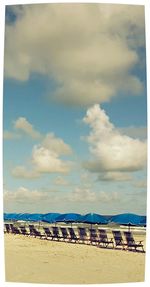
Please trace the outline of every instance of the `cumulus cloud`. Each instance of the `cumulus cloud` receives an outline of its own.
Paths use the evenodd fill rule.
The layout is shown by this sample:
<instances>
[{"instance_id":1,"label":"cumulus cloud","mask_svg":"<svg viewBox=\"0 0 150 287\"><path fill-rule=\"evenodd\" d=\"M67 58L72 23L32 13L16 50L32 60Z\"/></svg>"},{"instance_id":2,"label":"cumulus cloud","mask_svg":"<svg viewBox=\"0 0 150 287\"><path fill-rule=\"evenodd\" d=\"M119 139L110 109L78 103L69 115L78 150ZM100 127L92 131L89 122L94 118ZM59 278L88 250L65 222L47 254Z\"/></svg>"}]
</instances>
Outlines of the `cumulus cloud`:
<instances>
[{"instance_id":1,"label":"cumulus cloud","mask_svg":"<svg viewBox=\"0 0 150 287\"><path fill-rule=\"evenodd\" d=\"M120 133L116 127L111 123L109 118L106 114L104 110L101 109L99 105L95 105L88 109L86 115L83 120L91 129L91 131L89 135L86 139L89 144L90 153L92 157L91 160L84 163L84 167L88 169L89 171L98 173L101 172L120 172L135 171L140 170L144 168L146 164L147 154L147 142L138 139L134 139L130 137Z\"/></svg>"},{"instance_id":2,"label":"cumulus cloud","mask_svg":"<svg viewBox=\"0 0 150 287\"><path fill-rule=\"evenodd\" d=\"M133 186L134 185L136 187L141 189L142 188L146 189L147 188L147 184L146 180L142 180L134 182Z\"/></svg>"},{"instance_id":3,"label":"cumulus cloud","mask_svg":"<svg viewBox=\"0 0 150 287\"><path fill-rule=\"evenodd\" d=\"M12 172L11 172L14 177L19 178L30 179L34 179L40 177L40 173L33 169L34 170L27 169L26 167L22 166L15 166L17 167L13 168Z\"/></svg>"},{"instance_id":4,"label":"cumulus cloud","mask_svg":"<svg viewBox=\"0 0 150 287\"><path fill-rule=\"evenodd\" d=\"M90 189L84 188L77 188L70 194L69 194L68 198L70 201L77 202L95 202L96 200L96 196L95 192L91 191Z\"/></svg>"},{"instance_id":5,"label":"cumulus cloud","mask_svg":"<svg viewBox=\"0 0 150 287\"><path fill-rule=\"evenodd\" d=\"M32 73L44 74L55 81L57 87L53 93L54 98L67 104L86 105L108 101L121 90L135 94L141 93L143 86L141 81L138 76L133 74L133 69L138 63L138 67L141 65L139 52L141 47L145 48L144 29L144 6L100 4L78 4L69 3L65 4L60 4L25 5L18 9L14 6L9 9L15 9L16 21L6 24L5 64L5 76L13 78L22 81L28 80Z\"/></svg>"},{"instance_id":6,"label":"cumulus cloud","mask_svg":"<svg viewBox=\"0 0 150 287\"><path fill-rule=\"evenodd\" d=\"M6 130L3 132L3 136L4 140L12 140L19 139L21 136L20 135L13 132L11 132Z\"/></svg>"},{"instance_id":7,"label":"cumulus cloud","mask_svg":"<svg viewBox=\"0 0 150 287\"><path fill-rule=\"evenodd\" d=\"M55 186L56 185L67 186L69 184L67 180L63 177L61 176L57 176L54 181Z\"/></svg>"},{"instance_id":8,"label":"cumulus cloud","mask_svg":"<svg viewBox=\"0 0 150 287\"><path fill-rule=\"evenodd\" d=\"M103 172L105 173L101 173L98 177L98 180L103 181L128 181L132 179L131 175L127 174L129 173L117 172Z\"/></svg>"},{"instance_id":9,"label":"cumulus cloud","mask_svg":"<svg viewBox=\"0 0 150 287\"><path fill-rule=\"evenodd\" d=\"M62 139L57 137L57 139L53 133L48 133L50 134L47 134L43 140L42 145L47 149L51 150L59 155L68 155L72 153L72 151L71 147L62 140Z\"/></svg>"},{"instance_id":10,"label":"cumulus cloud","mask_svg":"<svg viewBox=\"0 0 150 287\"><path fill-rule=\"evenodd\" d=\"M4 202L7 203L13 203L11 202L27 204L31 203L32 204L36 202L42 201L42 200L46 201L49 197L49 195L45 192L41 192L37 190L31 190L27 188L23 187L20 187L15 191L4 190Z\"/></svg>"},{"instance_id":11,"label":"cumulus cloud","mask_svg":"<svg viewBox=\"0 0 150 287\"><path fill-rule=\"evenodd\" d=\"M68 161L64 161L60 159L58 154L55 152L42 146L34 146L32 154L32 161L35 166L36 170L40 173L68 173L70 170L70 164Z\"/></svg>"},{"instance_id":12,"label":"cumulus cloud","mask_svg":"<svg viewBox=\"0 0 150 287\"><path fill-rule=\"evenodd\" d=\"M38 131L37 132L31 123L25 118L23 117L19 117L14 123L15 130L16 129L18 129L22 131L26 134L34 139L38 139L42 136L41 135Z\"/></svg>"},{"instance_id":13,"label":"cumulus cloud","mask_svg":"<svg viewBox=\"0 0 150 287\"><path fill-rule=\"evenodd\" d=\"M33 147L32 156L32 162L35 167L36 171L40 173L67 173L69 172L71 168L71 164L69 161L60 159L60 156L65 155L69 155L73 152L72 151L71 147L67 144L60 138L56 137L53 133L48 133L45 137L40 145L36 145Z\"/></svg>"},{"instance_id":14,"label":"cumulus cloud","mask_svg":"<svg viewBox=\"0 0 150 287\"><path fill-rule=\"evenodd\" d=\"M68 200L74 202L83 202L85 204L87 202L94 203L98 201L105 203L106 202L110 202L110 201L119 199L118 193L116 192L108 192L110 193L103 191L95 192L90 190L92 189L84 188L75 188L75 190L71 193L68 196Z\"/></svg>"},{"instance_id":15,"label":"cumulus cloud","mask_svg":"<svg viewBox=\"0 0 150 287\"><path fill-rule=\"evenodd\" d=\"M35 130L29 122L25 120L26 125L25 126L25 132L32 136L34 138L42 138L42 140L41 144L35 145L33 146L30 163L31 161L31 166L32 167L28 168L24 166L17 166L13 168L11 173L14 177L28 179L34 179L39 177L44 173L67 173L71 170L72 164L71 162L65 159L61 159L61 156L71 155L72 151L71 147L63 141L63 139L57 137L52 133L46 134L45 137L41 135L38 131ZM19 121L22 118L18 118L20 119L16 121L15 127L18 128L23 128L24 126L24 120Z\"/></svg>"}]
</instances>

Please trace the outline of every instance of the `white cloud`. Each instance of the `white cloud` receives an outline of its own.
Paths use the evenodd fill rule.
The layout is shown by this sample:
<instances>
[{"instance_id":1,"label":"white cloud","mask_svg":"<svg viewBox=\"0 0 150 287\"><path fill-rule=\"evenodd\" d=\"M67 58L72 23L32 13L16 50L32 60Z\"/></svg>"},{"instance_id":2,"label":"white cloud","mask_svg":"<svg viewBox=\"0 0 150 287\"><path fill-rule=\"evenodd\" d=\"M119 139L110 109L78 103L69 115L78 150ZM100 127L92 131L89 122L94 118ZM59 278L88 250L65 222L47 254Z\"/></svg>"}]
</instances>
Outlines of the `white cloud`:
<instances>
[{"instance_id":1,"label":"white cloud","mask_svg":"<svg viewBox=\"0 0 150 287\"><path fill-rule=\"evenodd\" d=\"M99 177L98 175L98 180L105 181L128 181L132 179L131 175L127 174L129 173L121 172L103 172L105 173L100 173Z\"/></svg>"},{"instance_id":2,"label":"white cloud","mask_svg":"<svg viewBox=\"0 0 150 287\"><path fill-rule=\"evenodd\" d=\"M40 173L33 169L34 170L27 169L26 167L22 166L17 166L11 171L13 172L11 172L14 177L19 178L30 179L34 179L40 177Z\"/></svg>"},{"instance_id":3,"label":"white cloud","mask_svg":"<svg viewBox=\"0 0 150 287\"><path fill-rule=\"evenodd\" d=\"M32 154L32 161L35 166L36 170L40 173L68 173L70 170L71 165L70 164L68 161L64 161L60 159L58 154L51 150L44 148L46 147L40 146L34 146Z\"/></svg>"},{"instance_id":4,"label":"white cloud","mask_svg":"<svg viewBox=\"0 0 150 287\"><path fill-rule=\"evenodd\" d=\"M119 194L116 192L112 192L108 193L108 192L101 191L98 198L99 200L99 201L108 203L107 202L117 201L115 200L120 200Z\"/></svg>"},{"instance_id":5,"label":"white cloud","mask_svg":"<svg viewBox=\"0 0 150 287\"><path fill-rule=\"evenodd\" d=\"M107 202L111 202L113 200L118 200L119 198L119 196L117 192L107 192L103 191L95 192L90 190L92 189L84 188L75 188L75 190L69 194L67 200L71 201L72 202L83 202L85 204L89 202L90 203L94 203L99 201L104 203Z\"/></svg>"},{"instance_id":6,"label":"white cloud","mask_svg":"<svg viewBox=\"0 0 150 287\"><path fill-rule=\"evenodd\" d=\"M16 166L16 167L12 169L12 175L15 177L27 179L32 179L40 177L43 173L68 173L70 170L72 166L71 162L65 159L65 160L60 158L60 156L69 155L73 152L72 151L71 147L67 144L60 138L58 138L52 133L47 134L45 137L41 135L38 131L36 131L30 123L24 118L19 118L15 123L15 128L19 129L23 129L22 130L33 138L41 138L42 140L41 144L37 145L34 146L32 151L31 160L31 166L32 167L28 168L24 166Z\"/></svg>"},{"instance_id":7,"label":"white cloud","mask_svg":"<svg viewBox=\"0 0 150 287\"><path fill-rule=\"evenodd\" d=\"M82 120L91 127L91 132L87 138L87 142L89 143L90 152L92 156L92 159L84 163L84 167L85 167L92 172L101 172L132 171L136 171L144 168L146 164L147 154L147 145L146 141L141 141L127 136L120 133L110 121L109 117L106 115L105 111L101 109L99 105L95 105L88 109L85 118Z\"/></svg>"},{"instance_id":8,"label":"white cloud","mask_svg":"<svg viewBox=\"0 0 150 287\"><path fill-rule=\"evenodd\" d=\"M37 190L30 190L24 187L20 187L15 191L4 190L4 201L6 204L9 203L21 203L26 204L38 202L43 200L46 201L49 197L49 195L45 192L41 192Z\"/></svg>"},{"instance_id":9,"label":"white cloud","mask_svg":"<svg viewBox=\"0 0 150 287\"><path fill-rule=\"evenodd\" d=\"M133 94L139 94L142 90L142 84L139 78L131 73L136 64L140 65L139 58L139 47L145 47L144 30L144 6L133 5L80 4L67 3L69 4L59 4L25 5L18 9L14 6L15 11L18 15L17 20L12 24L6 25L5 64L5 75L22 81L28 80L31 74L35 72L49 77L56 82L57 87L53 95L59 100L68 104L85 105L89 105L109 100L121 90L128 91Z\"/></svg>"},{"instance_id":10,"label":"white cloud","mask_svg":"<svg viewBox=\"0 0 150 287\"><path fill-rule=\"evenodd\" d=\"M138 188L142 188L146 189L147 188L147 184L146 180L141 180L134 182L134 184L133 185Z\"/></svg>"},{"instance_id":11,"label":"white cloud","mask_svg":"<svg viewBox=\"0 0 150 287\"><path fill-rule=\"evenodd\" d=\"M78 202L95 202L97 198L95 192L93 192L89 189L85 188L76 188L73 192L68 195L68 199L69 201Z\"/></svg>"},{"instance_id":12,"label":"white cloud","mask_svg":"<svg viewBox=\"0 0 150 287\"><path fill-rule=\"evenodd\" d=\"M67 144L60 138L55 137L54 133L50 133L45 136L41 144L42 145L34 146L32 153L32 162L35 167L35 171L36 169L38 173L67 173L69 172L71 168L71 164L68 160L63 160L59 157L62 155L69 155L73 152L72 151L71 147Z\"/></svg>"},{"instance_id":13,"label":"white cloud","mask_svg":"<svg viewBox=\"0 0 150 287\"><path fill-rule=\"evenodd\" d=\"M4 140L12 140L19 139L21 136L20 135L13 132L11 132L6 130L3 132L3 136Z\"/></svg>"},{"instance_id":14,"label":"white cloud","mask_svg":"<svg viewBox=\"0 0 150 287\"><path fill-rule=\"evenodd\" d=\"M63 177L61 176L57 176L54 181L55 186L56 185L67 186L69 184L67 180Z\"/></svg>"},{"instance_id":15,"label":"white cloud","mask_svg":"<svg viewBox=\"0 0 150 287\"><path fill-rule=\"evenodd\" d=\"M46 135L42 143L42 146L46 148L47 149L51 150L59 155L67 155L72 153L72 151L71 147L67 144L60 138L56 138L54 134L52 133L50 133Z\"/></svg>"},{"instance_id":16,"label":"white cloud","mask_svg":"<svg viewBox=\"0 0 150 287\"><path fill-rule=\"evenodd\" d=\"M23 117L19 117L14 123L14 127L17 129L21 130L22 131L26 134L33 138L33 139L37 139L41 138L41 134L37 131L36 131L31 123L27 121L27 119Z\"/></svg>"}]
</instances>

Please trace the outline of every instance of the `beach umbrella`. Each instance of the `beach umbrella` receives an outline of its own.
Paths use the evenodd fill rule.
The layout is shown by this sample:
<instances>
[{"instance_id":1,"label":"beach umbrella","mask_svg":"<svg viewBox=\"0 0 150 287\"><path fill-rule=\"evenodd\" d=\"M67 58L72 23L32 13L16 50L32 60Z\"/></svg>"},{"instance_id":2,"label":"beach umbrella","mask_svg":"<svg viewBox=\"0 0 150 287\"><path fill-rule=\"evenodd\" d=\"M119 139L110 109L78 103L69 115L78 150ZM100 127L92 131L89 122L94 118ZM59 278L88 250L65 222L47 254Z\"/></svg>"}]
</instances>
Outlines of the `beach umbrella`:
<instances>
[{"instance_id":1,"label":"beach umbrella","mask_svg":"<svg viewBox=\"0 0 150 287\"><path fill-rule=\"evenodd\" d=\"M19 217L19 214L17 213L4 213L4 220L15 221L17 221Z\"/></svg>"},{"instance_id":2,"label":"beach umbrella","mask_svg":"<svg viewBox=\"0 0 150 287\"><path fill-rule=\"evenodd\" d=\"M27 214L23 215L23 214L19 217L23 220L37 222L42 220L42 216L44 215L37 213L30 213L32 214Z\"/></svg>"},{"instance_id":3,"label":"beach umbrella","mask_svg":"<svg viewBox=\"0 0 150 287\"><path fill-rule=\"evenodd\" d=\"M66 214L62 214L56 218L56 222L64 222L71 223L71 226L73 222L76 222L81 215L77 213L64 213Z\"/></svg>"},{"instance_id":4,"label":"beach umbrella","mask_svg":"<svg viewBox=\"0 0 150 287\"><path fill-rule=\"evenodd\" d=\"M141 216L140 226L141 225L142 226L146 226L147 219L146 216Z\"/></svg>"},{"instance_id":5,"label":"beach umbrella","mask_svg":"<svg viewBox=\"0 0 150 287\"><path fill-rule=\"evenodd\" d=\"M99 214L93 213L87 213L89 214L82 215L78 218L78 222L87 223L91 224L91 229L92 227L92 225L95 224L107 224L108 222L105 217Z\"/></svg>"},{"instance_id":6,"label":"beach umbrella","mask_svg":"<svg viewBox=\"0 0 150 287\"><path fill-rule=\"evenodd\" d=\"M130 231L130 227L133 226L140 225L141 220L141 216L136 214L130 213L125 213L123 214L119 214L111 217L113 218L110 219L110 223L111 222L123 225L128 225Z\"/></svg>"},{"instance_id":7,"label":"beach umbrella","mask_svg":"<svg viewBox=\"0 0 150 287\"><path fill-rule=\"evenodd\" d=\"M45 222L52 223L56 223L56 218L61 214L59 213L46 213L48 214L44 214L42 217L42 221Z\"/></svg>"}]
</instances>

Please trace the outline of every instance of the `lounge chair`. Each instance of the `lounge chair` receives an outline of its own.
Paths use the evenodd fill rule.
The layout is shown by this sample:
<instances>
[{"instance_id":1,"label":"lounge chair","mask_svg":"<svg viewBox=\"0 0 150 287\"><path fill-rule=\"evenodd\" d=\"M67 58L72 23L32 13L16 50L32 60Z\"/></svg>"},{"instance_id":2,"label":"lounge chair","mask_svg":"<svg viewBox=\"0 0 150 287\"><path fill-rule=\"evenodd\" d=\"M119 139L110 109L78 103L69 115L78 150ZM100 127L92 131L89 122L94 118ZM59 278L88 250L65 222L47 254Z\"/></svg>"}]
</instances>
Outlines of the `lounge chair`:
<instances>
[{"instance_id":1,"label":"lounge chair","mask_svg":"<svg viewBox=\"0 0 150 287\"><path fill-rule=\"evenodd\" d=\"M44 237L42 233L41 235L41 232L37 230L34 226L35 225L29 225L29 231L30 231L29 235L31 236L43 238Z\"/></svg>"},{"instance_id":2,"label":"lounge chair","mask_svg":"<svg viewBox=\"0 0 150 287\"><path fill-rule=\"evenodd\" d=\"M44 232L46 237L46 239L50 239L49 238L53 240L53 236L49 228L47 227L43 227Z\"/></svg>"},{"instance_id":3,"label":"lounge chair","mask_svg":"<svg viewBox=\"0 0 150 287\"><path fill-rule=\"evenodd\" d=\"M75 243L79 241L79 237L77 237L75 232L73 228L72 227L68 227L68 229L70 237L70 241L73 243Z\"/></svg>"},{"instance_id":4,"label":"lounge chair","mask_svg":"<svg viewBox=\"0 0 150 287\"><path fill-rule=\"evenodd\" d=\"M19 229L20 227L21 234L26 235L27 235L28 237L29 233L26 229L25 226L20 226Z\"/></svg>"},{"instance_id":5,"label":"lounge chair","mask_svg":"<svg viewBox=\"0 0 150 287\"><path fill-rule=\"evenodd\" d=\"M4 233L10 233L11 231L10 225L7 223L5 223L4 226Z\"/></svg>"},{"instance_id":6,"label":"lounge chair","mask_svg":"<svg viewBox=\"0 0 150 287\"><path fill-rule=\"evenodd\" d=\"M63 227L60 227L60 228L62 235L62 239L65 241L69 241L70 239L70 237L67 231L67 228Z\"/></svg>"},{"instance_id":7,"label":"lounge chair","mask_svg":"<svg viewBox=\"0 0 150 287\"><path fill-rule=\"evenodd\" d=\"M79 241L83 242L81 243L89 242L89 238L86 232L86 228L82 227L78 227L79 239Z\"/></svg>"},{"instance_id":8,"label":"lounge chair","mask_svg":"<svg viewBox=\"0 0 150 287\"><path fill-rule=\"evenodd\" d=\"M59 228L55 226L52 226L53 238L54 239L58 240L58 241L62 238L59 233Z\"/></svg>"},{"instance_id":9,"label":"lounge chair","mask_svg":"<svg viewBox=\"0 0 150 287\"><path fill-rule=\"evenodd\" d=\"M104 246L106 249L109 245L113 245L111 246L114 247L114 243L113 238L111 238L109 239L107 235L107 233L105 229L100 229L98 230L99 236L98 244L101 248L101 243L103 248Z\"/></svg>"},{"instance_id":10,"label":"lounge chair","mask_svg":"<svg viewBox=\"0 0 150 287\"><path fill-rule=\"evenodd\" d=\"M98 237L96 229L91 229L93 228L89 229L90 241L92 245L94 243L97 244L99 240L98 241Z\"/></svg>"},{"instance_id":11,"label":"lounge chair","mask_svg":"<svg viewBox=\"0 0 150 287\"><path fill-rule=\"evenodd\" d=\"M11 232L16 235L17 234L21 234L20 230L15 226L12 224L10 224Z\"/></svg>"},{"instance_id":12,"label":"lounge chair","mask_svg":"<svg viewBox=\"0 0 150 287\"><path fill-rule=\"evenodd\" d=\"M124 241L122 237L121 231L117 230L112 230L112 232L114 239L115 243L115 247L121 246L123 250L124 249L125 249L126 244L127 245Z\"/></svg>"},{"instance_id":13,"label":"lounge chair","mask_svg":"<svg viewBox=\"0 0 150 287\"><path fill-rule=\"evenodd\" d=\"M144 251L145 253L144 249L144 245L141 243L144 241L136 241L134 240L132 232L128 231L124 231L124 235L126 239L127 246L127 250L129 250L140 251L136 249L141 248L143 253Z\"/></svg>"}]
</instances>

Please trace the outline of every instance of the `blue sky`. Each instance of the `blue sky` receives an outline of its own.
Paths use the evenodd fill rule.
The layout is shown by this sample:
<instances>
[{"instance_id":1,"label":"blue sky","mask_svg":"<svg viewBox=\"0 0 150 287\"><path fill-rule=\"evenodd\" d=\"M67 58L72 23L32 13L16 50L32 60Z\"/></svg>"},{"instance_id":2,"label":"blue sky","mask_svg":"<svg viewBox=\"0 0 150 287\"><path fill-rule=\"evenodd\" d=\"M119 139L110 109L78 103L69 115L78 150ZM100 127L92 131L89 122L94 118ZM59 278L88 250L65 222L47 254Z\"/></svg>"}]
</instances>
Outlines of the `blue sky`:
<instances>
[{"instance_id":1,"label":"blue sky","mask_svg":"<svg viewBox=\"0 0 150 287\"><path fill-rule=\"evenodd\" d=\"M77 212L81 213L96 212L102 214L114 214L123 212L146 213L146 155L147 147L146 136L147 114L146 87L144 6L100 4L47 4L35 5L7 6L5 30L4 99L3 113L4 123L4 208L6 212Z\"/></svg>"}]
</instances>

